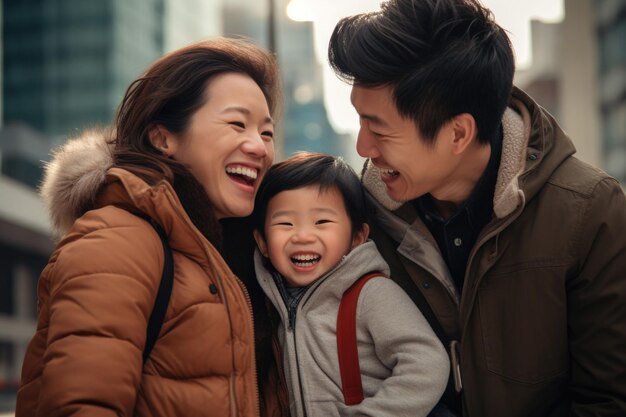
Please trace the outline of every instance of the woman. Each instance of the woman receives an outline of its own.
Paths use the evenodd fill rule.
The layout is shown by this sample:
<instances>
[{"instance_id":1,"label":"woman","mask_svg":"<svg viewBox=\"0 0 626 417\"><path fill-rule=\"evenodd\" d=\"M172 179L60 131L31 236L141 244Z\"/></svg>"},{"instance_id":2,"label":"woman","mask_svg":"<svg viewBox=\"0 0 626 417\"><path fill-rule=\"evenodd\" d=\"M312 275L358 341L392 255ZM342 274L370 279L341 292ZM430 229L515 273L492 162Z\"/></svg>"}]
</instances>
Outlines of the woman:
<instances>
[{"instance_id":1,"label":"woman","mask_svg":"<svg viewBox=\"0 0 626 417\"><path fill-rule=\"evenodd\" d=\"M19 417L84 415L95 416L256 416L260 414L255 362L251 304L245 288L225 263L221 251L221 219L245 217L252 212L257 187L273 160L273 120L279 96L276 63L266 52L240 41L218 39L185 47L161 58L129 87L119 109L113 134L92 131L65 145L47 167L42 192L55 226L63 237L42 274L38 286L39 325L26 353L15 415ZM164 229L173 254L174 280L169 304L159 336L145 364L142 360L148 322L163 272L165 251L152 222Z\"/></svg>"}]
</instances>

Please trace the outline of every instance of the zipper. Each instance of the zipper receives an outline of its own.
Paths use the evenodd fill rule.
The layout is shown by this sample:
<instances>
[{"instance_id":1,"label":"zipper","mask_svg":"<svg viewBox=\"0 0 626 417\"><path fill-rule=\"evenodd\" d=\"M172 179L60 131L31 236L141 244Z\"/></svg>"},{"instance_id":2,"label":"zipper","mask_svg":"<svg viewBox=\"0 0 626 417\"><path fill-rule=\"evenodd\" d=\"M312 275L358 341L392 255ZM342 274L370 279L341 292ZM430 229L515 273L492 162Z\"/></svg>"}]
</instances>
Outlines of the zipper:
<instances>
[{"instance_id":1,"label":"zipper","mask_svg":"<svg viewBox=\"0 0 626 417\"><path fill-rule=\"evenodd\" d=\"M188 227L190 231L196 238L198 244L204 251L208 265L210 266L214 263L211 259L211 248L223 263L227 270L243 291L251 318L252 349L253 355L251 365L256 398L256 416L260 416L260 398L257 379L254 331L254 319L251 301L247 290L239 278L232 272L219 252L200 232L190 220L190 219L181 213L186 213L181 207L175 192L170 184L166 183L164 194L170 204L175 210L178 215L180 221ZM232 367L233 371L229 377L230 396L230 400L233 405L231 408L231 416L236 417L236 401L234 373L235 343L231 344L231 351L233 359ZM232 312L229 306L228 301L220 274L215 271L211 271L206 275L215 277L214 282L217 284L220 298L223 302L228 313L229 319ZM232 323L230 323L231 327L230 338L234 341L232 330Z\"/></svg>"},{"instance_id":2,"label":"zipper","mask_svg":"<svg viewBox=\"0 0 626 417\"><path fill-rule=\"evenodd\" d=\"M478 250L489 240L500 233L519 217L525 205L521 203L514 213L510 214L506 220L499 225L497 224L480 236L480 241L473 247L469 257L464 278L467 281L470 269L475 256ZM476 290L479 284L480 280L474 282L469 290L471 291L471 299L467 300L465 304L469 303L473 305L477 292ZM461 324L461 335L463 335L467 326L469 315L466 316Z\"/></svg>"},{"instance_id":3,"label":"zipper","mask_svg":"<svg viewBox=\"0 0 626 417\"><path fill-rule=\"evenodd\" d=\"M302 380L300 367L300 363L298 359L298 351L296 337L296 329L294 324L293 329L287 330L292 332L292 338L294 347L296 367L298 379L298 385L300 394L301 404L302 411L304 416L306 417L307 415L305 404L305 398L304 396Z\"/></svg>"},{"instance_id":4,"label":"zipper","mask_svg":"<svg viewBox=\"0 0 626 417\"><path fill-rule=\"evenodd\" d=\"M242 290L247 304L250 315L251 320L252 346L252 351L253 357L251 363L254 390L255 394L256 402L256 415L260 417L260 394L258 385L256 363L256 352L255 347L256 343L255 339L254 320L254 316L252 307L252 303L248 292L245 286L237 276L233 274L233 277ZM233 342L233 349L235 345Z\"/></svg>"}]
</instances>

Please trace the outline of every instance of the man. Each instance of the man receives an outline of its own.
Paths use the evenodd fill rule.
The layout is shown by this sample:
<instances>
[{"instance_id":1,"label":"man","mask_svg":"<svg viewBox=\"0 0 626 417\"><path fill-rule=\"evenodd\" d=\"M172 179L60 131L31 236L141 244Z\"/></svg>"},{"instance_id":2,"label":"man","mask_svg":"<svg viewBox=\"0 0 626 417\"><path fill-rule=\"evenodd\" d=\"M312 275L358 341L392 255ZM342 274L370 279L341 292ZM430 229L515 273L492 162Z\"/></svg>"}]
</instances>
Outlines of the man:
<instances>
[{"instance_id":1,"label":"man","mask_svg":"<svg viewBox=\"0 0 626 417\"><path fill-rule=\"evenodd\" d=\"M526 94L513 86L514 59L509 39L488 10L473 0L388 0L378 12L344 18L337 24L329 44L329 62L339 76L353 84L351 100L362 122L356 149L367 160L362 179L376 208L371 234L392 269L392 278L402 286L420 308L449 350L453 371L448 390L442 401L459 415L475 417L528 416L626 416L626 200L617 180L573 157L574 146L552 117Z\"/></svg>"}]
</instances>

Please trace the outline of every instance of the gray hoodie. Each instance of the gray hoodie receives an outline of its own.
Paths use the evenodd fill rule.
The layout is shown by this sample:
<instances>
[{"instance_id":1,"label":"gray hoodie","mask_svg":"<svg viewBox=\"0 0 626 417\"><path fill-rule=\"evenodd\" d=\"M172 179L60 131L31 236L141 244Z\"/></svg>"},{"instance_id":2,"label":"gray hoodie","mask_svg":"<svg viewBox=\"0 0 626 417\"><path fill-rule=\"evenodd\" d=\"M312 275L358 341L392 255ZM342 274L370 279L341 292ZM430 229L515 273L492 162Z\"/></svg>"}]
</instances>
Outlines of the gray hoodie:
<instances>
[{"instance_id":1,"label":"gray hoodie","mask_svg":"<svg viewBox=\"0 0 626 417\"><path fill-rule=\"evenodd\" d=\"M336 322L339 305L343 293L361 276L376 270L387 276L390 270L371 240L351 251L338 265L307 288L299 303L291 327L286 306L271 272L265 268L263 258L257 250L255 254L255 267L259 283L280 314L279 340L282 347L284 370L288 385L292 417L319 417L368 415L377 417L424 416L436 405L445 388L449 374L449 362L445 350L421 313L405 292L389 278L373 278L363 288L357 304L357 340L363 390L365 399L358 405L346 406L343 399L336 344Z\"/></svg>"}]
</instances>

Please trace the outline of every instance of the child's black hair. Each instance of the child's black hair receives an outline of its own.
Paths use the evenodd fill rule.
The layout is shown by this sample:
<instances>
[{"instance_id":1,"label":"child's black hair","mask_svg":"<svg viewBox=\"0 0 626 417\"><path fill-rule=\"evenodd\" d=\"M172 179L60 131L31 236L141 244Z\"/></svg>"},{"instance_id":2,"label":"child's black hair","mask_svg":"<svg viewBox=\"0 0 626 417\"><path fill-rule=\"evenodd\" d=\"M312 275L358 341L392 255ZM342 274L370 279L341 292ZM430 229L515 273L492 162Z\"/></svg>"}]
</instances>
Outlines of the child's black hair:
<instances>
[{"instance_id":1,"label":"child's black hair","mask_svg":"<svg viewBox=\"0 0 626 417\"><path fill-rule=\"evenodd\" d=\"M368 207L363 188L355 171L344 160L329 155L311 152L299 152L285 160L274 165L270 168L262 182L256 196L253 218L255 228L265 237L265 218L269 201L280 192L301 188L312 185L318 185L321 192L335 188L340 192L348 215L351 221L351 226L353 237L361 228L362 224L367 222L367 213Z\"/></svg>"}]
</instances>

